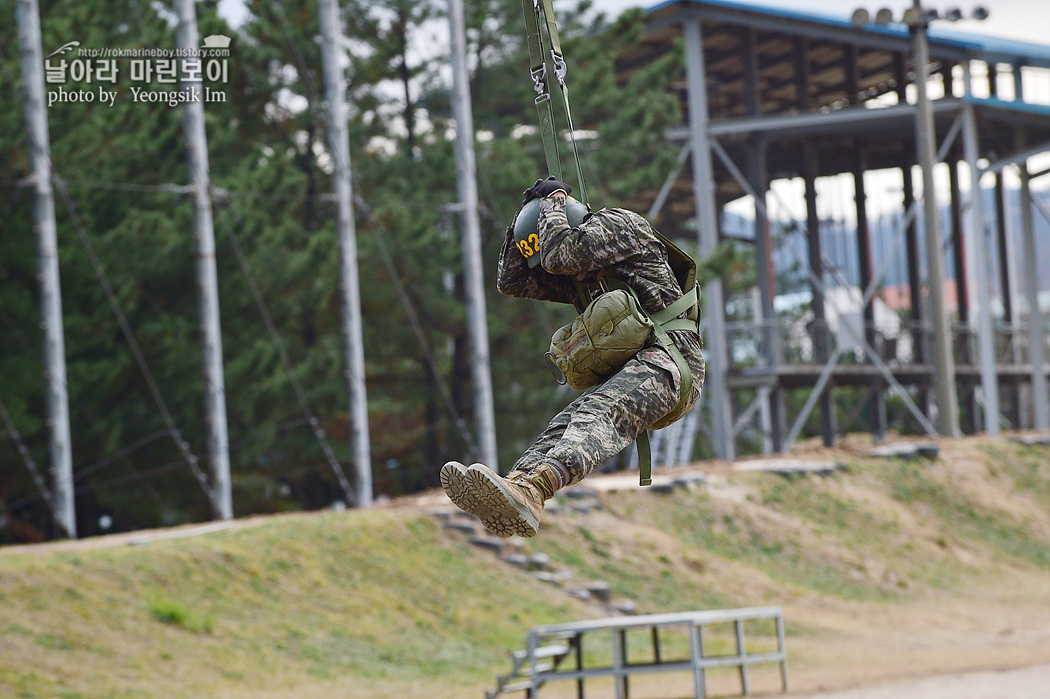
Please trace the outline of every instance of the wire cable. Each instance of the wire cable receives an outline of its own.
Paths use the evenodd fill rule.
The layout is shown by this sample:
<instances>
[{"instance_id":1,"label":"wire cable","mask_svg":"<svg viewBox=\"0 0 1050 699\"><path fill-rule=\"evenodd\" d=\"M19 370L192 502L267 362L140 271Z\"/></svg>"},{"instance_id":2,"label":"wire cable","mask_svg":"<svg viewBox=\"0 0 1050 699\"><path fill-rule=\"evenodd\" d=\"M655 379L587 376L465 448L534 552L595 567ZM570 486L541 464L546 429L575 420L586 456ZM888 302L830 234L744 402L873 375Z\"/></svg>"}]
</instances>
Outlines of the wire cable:
<instances>
[{"instance_id":1,"label":"wire cable","mask_svg":"<svg viewBox=\"0 0 1050 699\"><path fill-rule=\"evenodd\" d=\"M242 247L235 233L223 216L219 218L227 239L230 243L256 305L278 354L281 366L292 387L301 410L314 434L320 444L326 460L347 497L354 501L353 490L336 456L327 439L327 435L311 407L297 377L283 341L278 331L254 276L251 271Z\"/></svg>"},{"instance_id":2,"label":"wire cable","mask_svg":"<svg viewBox=\"0 0 1050 699\"><path fill-rule=\"evenodd\" d=\"M80 480L114 462L127 456L131 453L153 442L170 434L169 430L163 429L151 433L87 466L75 471L74 476L74 481Z\"/></svg>"},{"instance_id":3,"label":"wire cable","mask_svg":"<svg viewBox=\"0 0 1050 699\"><path fill-rule=\"evenodd\" d=\"M62 179L56 175L52 169L52 180L69 214L74 227L125 338L132 352L170 435L206 494L211 498L211 485L200 467L198 458L192 451L178 429L134 334L121 308L103 267L80 219L79 212Z\"/></svg>"},{"instance_id":4,"label":"wire cable","mask_svg":"<svg viewBox=\"0 0 1050 699\"><path fill-rule=\"evenodd\" d=\"M54 507L53 496L30 453L14 424L2 398L0 398L0 419L4 424L7 431L15 445L43 498L54 515ZM56 516L55 523L61 524Z\"/></svg>"},{"instance_id":5,"label":"wire cable","mask_svg":"<svg viewBox=\"0 0 1050 699\"><path fill-rule=\"evenodd\" d=\"M421 347L422 351L444 401L449 414L464 440L469 451L477 453L476 443L463 418L456 406L449 388L438 369L436 357L423 329L418 314L394 264L389 251L384 242L382 234L373 236L383 263L394 286L395 290L409 320L410 325ZM368 222L382 228L389 234L388 230L373 214L370 208L363 199L355 194L355 205Z\"/></svg>"},{"instance_id":6,"label":"wire cable","mask_svg":"<svg viewBox=\"0 0 1050 699\"><path fill-rule=\"evenodd\" d=\"M105 456L99 460L74 472L74 480L81 479L120 458L124 458L134 451L157 439L169 435L168 430L164 429L153 433L142 438ZM28 345L30 342L20 328L0 311L0 326L5 326L11 335L18 337ZM96 431L96 426L93 422L75 402L70 407L71 414L77 414L86 425L89 431ZM65 386L68 392L68 382Z\"/></svg>"}]
</instances>

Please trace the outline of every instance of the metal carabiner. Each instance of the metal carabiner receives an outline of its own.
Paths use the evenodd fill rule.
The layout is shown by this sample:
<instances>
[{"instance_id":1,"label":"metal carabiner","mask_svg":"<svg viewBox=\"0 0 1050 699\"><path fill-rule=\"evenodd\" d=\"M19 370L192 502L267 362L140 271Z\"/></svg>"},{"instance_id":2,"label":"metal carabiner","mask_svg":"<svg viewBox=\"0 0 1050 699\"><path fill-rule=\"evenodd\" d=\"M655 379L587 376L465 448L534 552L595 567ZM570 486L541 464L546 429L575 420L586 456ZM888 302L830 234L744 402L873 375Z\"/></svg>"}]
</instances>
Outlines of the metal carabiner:
<instances>
[{"instance_id":1,"label":"metal carabiner","mask_svg":"<svg viewBox=\"0 0 1050 699\"><path fill-rule=\"evenodd\" d=\"M563 372L556 365L553 353L549 351L544 354L544 361L549 371L555 380L560 385L564 385L567 383L567 379Z\"/></svg>"},{"instance_id":2,"label":"metal carabiner","mask_svg":"<svg viewBox=\"0 0 1050 699\"><path fill-rule=\"evenodd\" d=\"M567 65L562 56L558 55L552 48L551 53L555 74L558 79L560 85L564 87L566 83L567 71Z\"/></svg>"},{"instance_id":3,"label":"metal carabiner","mask_svg":"<svg viewBox=\"0 0 1050 699\"><path fill-rule=\"evenodd\" d=\"M531 70L530 73L534 83L534 89L538 96L537 102L547 94L546 83L546 64L542 64L540 68Z\"/></svg>"}]
</instances>

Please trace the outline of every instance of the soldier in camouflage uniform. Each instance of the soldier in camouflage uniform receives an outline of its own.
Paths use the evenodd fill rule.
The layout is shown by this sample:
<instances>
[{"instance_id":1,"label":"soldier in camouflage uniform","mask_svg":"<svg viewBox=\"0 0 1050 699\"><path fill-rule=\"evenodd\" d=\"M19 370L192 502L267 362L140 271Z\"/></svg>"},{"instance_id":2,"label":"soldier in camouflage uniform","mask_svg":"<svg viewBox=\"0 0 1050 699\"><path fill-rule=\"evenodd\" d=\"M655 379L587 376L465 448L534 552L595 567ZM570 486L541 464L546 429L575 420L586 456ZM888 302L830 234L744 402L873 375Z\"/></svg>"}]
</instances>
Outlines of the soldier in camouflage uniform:
<instances>
[{"instance_id":1,"label":"soldier in camouflage uniform","mask_svg":"<svg viewBox=\"0 0 1050 699\"><path fill-rule=\"evenodd\" d=\"M646 346L606 381L575 399L553 419L535 443L524 452L505 479L481 464L446 463L441 472L441 484L456 506L479 517L489 530L500 536L535 536L544 502L560 489L580 481L608 459L630 445L642 432L667 416L678 405L682 374L667 350L657 345ZM617 277L632 286L647 313L661 311L684 293L669 266L666 249L643 217L625 209L604 209L586 217L577 228L570 227L566 215L566 199L570 186L550 179L541 181L525 192L526 200L541 198L538 225L540 265L531 269L515 243L512 227L500 253L497 287L503 295L572 304L583 311L574 278L593 293L599 290L599 275ZM669 335L693 372L692 392L670 418L679 419L695 404L700 395L705 369L699 334L687 331L671 331Z\"/></svg>"}]
</instances>

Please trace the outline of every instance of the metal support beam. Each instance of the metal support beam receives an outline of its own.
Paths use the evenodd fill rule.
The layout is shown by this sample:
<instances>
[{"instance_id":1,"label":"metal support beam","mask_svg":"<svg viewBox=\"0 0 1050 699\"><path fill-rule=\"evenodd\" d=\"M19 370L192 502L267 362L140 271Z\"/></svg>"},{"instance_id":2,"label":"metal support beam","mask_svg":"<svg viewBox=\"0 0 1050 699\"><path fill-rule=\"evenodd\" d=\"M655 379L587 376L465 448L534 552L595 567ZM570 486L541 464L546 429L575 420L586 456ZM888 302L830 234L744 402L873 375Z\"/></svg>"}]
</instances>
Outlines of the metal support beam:
<instances>
[{"instance_id":1,"label":"metal support beam","mask_svg":"<svg viewBox=\"0 0 1050 699\"><path fill-rule=\"evenodd\" d=\"M189 99L184 103L183 124L187 145L187 161L193 191L194 225L197 250L197 271L201 324L201 333L207 430L208 457L211 468L210 498L214 516L225 520L233 517L221 334L208 154L200 83L182 83L181 90L199 95L196 99ZM177 0L176 9L178 15L177 44L180 50L198 50L199 44L194 0Z\"/></svg>"},{"instance_id":2,"label":"metal support beam","mask_svg":"<svg viewBox=\"0 0 1050 699\"><path fill-rule=\"evenodd\" d=\"M1006 191L1001 173L996 173L994 186L995 226L999 264L999 277L1002 294L1002 300L1004 308L1004 324L1013 325L1015 320L1013 259L1014 259L1013 242L1010 238L1006 220Z\"/></svg>"},{"instance_id":3,"label":"metal support beam","mask_svg":"<svg viewBox=\"0 0 1050 699\"><path fill-rule=\"evenodd\" d=\"M761 357L767 366L775 367L783 362L783 352L774 304L776 285L771 236L765 197L768 187L768 176L766 160L766 141L758 138L748 153L751 184L755 193L755 236L759 302L758 327L760 331ZM784 431L784 392L778 385L774 385L771 389L760 393L764 403L761 413L764 453L782 450Z\"/></svg>"},{"instance_id":4,"label":"metal support beam","mask_svg":"<svg viewBox=\"0 0 1050 699\"><path fill-rule=\"evenodd\" d=\"M942 62L940 71L944 88L944 98L953 98L955 95L953 73L956 63L949 60Z\"/></svg>"},{"instance_id":5,"label":"metal support beam","mask_svg":"<svg viewBox=\"0 0 1050 699\"><path fill-rule=\"evenodd\" d=\"M1002 173L998 171L995 175L995 215L998 246L1000 281L1004 311L1004 322L1010 326L1015 322L1014 283L1014 260L1015 254L1006 221L1006 193ZM996 62L986 62L989 97L998 98L998 70ZM1011 343L1015 348L1017 343Z\"/></svg>"},{"instance_id":6,"label":"metal support beam","mask_svg":"<svg viewBox=\"0 0 1050 699\"><path fill-rule=\"evenodd\" d=\"M463 0L448 0L451 38L451 58L453 77L453 111L456 123L455 157L457 174L457 193L461 207L461 234L467 316L468 339L471 347L471 362L474 415L479 446L478 459L498 473L497 449L482 263L474 146L474 134L469 83L466 61L466 45Z\"/></svg>"},{"instance_id":7,"label":"metal support beam","mask_svg":"<svg viewBox=\"0 0 1050 699\"><path fill-rule=\"evenodd\" d=\"M963 242L965 228L962 221L962 201L959 177L959 167L957 149L952 149L947 163L949 176L949 199L950 227L947 238L952 247L952 259L955 273L958 310L960 323L966 324L970 317L970 298L967 253L972 252ZM966 363L970 363L971 357L965 356L961 359Z\"/></svg>"},{"instance_id":8,"label":"metal support beam","mask_svg":"<svg viewBox=\"0 0 1050 699\"><path fill-rule=\"evenodd\" d=\"M947 437L959 437L958 402L955 378L955 364L948 315L944 301L944 267L938 211L933 173L935 152L935 135L931 105L927 92L929 73L929 47L925 25L921 21L913 30L913 55L916 71L916 87L918 115L916 130L919 159L923 174L923 190L925 234L929 288L929 308L934 337L934 353L933 360L938 432ZM915 6L919 8L919 0L915 0Z\"/></svg>"},{"instance_id":9,"label":"metal support beam","mask_svg":"<svg viewBox=\"0 0 1050 699\"><path fill-rule=\"evenodd\" d=\"M341 257L340 278L346 376L348 382L351 452L355 467L355 486L352 490L344 478L340 478L343 489L359 508L372 505L373 494L363 338L349 142L346 120L345 93L346 88L341 60L342 28L337 0L319 0L319 22L321 34L322 61L327 117L329 152L333 162L332 182L337 204L337 233Z\"/></svg>"},{"instance_id":10,"label":"metal support beam","mask_svg":"<svg viewBox=\"0 0 1050 699\"><path fill-rule=\"evenodd\" d=\"M1027 167L1019 163L1018 168L1021 181L1020 199L1022 226L1022 252L1025 293L1029 316L1026 324L1028 329L1028 360L1031 367L1031 381L1033 396L1033 429L1044 431L1050 429L1050 399L1045 364L1046 321L1039 309L1038 298L1039 281L1037 267L1039 251L1034 233L1032 207L1035 203L1046 219L1050 223L1050 212L1037 200L1032 197Z\"/></svg>"},{"instance_id":11,"label":"metal support beam","mask_svg":"<svg viewBox=\"0 0 1050 699\"><path fill-rule=\"evenodd\" d=\"M892 390L896 392L929 436L937 436L936 430L895 377L889 368L860 333L849 324L844 324L843 329L858 343ZM802 412L798 417L785 442L784 449L788 450L803 425L841 355L840 351L836 350L826 365ZM730 174L747 193L754 197L756 193L725 150L717 140L711 140L712 148ZM881 278L892 254L881 265L869 287L865 290L862 303L869 303L875 293L877 280ZM806 270L812 284L824 295L825 289L822 279L802 259L797 260ZM906 213L902 226L902 230L911 224L916 214L916 208L914 203ZM841 284L845 285L845 280L833 269L832 275L837 275ZM901 231L895 237L899 238Z\"/></svg>"},{"instance_id":12,"label":"metal support beam","mask_svg":"<svg viewBox=\"0 0 1050 699\"><path fill-rule=\"evenodd\" d=\"M963 242L967 228L963 224L963 208L960 181L960 156L954 147L947 162L949 178L949 203L950 221L944 246L950 248L955 274L959 333L953 333L953 344L959 362L968 366L975 366L977 362L972 340L977 334L971 330L977 323L971 316L971 298L978 298L971 288L976 277L972 272L973 262L970 256L974 251L973 247ZM961 429L965 433L980 432L979 421L981 410L975 382L966 381L961 388L960 403L969 407L965 414L960 410Z\"/></svg>"},{"instance_id":13,"label":"metal support beam","mask_svg":"<svg viewBox=\"0 0 1050 699\"><path fill-rule=\"evenodd\" d=\"M699 19L689 19L684 25L690 139L693 157L693 193L696 216L699 257L706 258L713 254L718 241L715 190L708 129L709 117L701 28ZM732 435L732 409L727 381L728 351L726 344L725 311L722 281L715 278L707 284L704 291L705 308L704 315L705 334L708 339L706 353L708 359L705 383L711 415L713 445L716 456L723 459L733 459L737 453Z\"/></svg>"},{"instance_id":14,"label":"metal support beam","mask_svg":"<svg viewBox=\"0 0 1050 699\"><path fill-rule=\"evenodd\" d=\"M733 427L733 432L735 436L739 436L744 429L756 414L760 414L768 400L769 388L765 386L760 386L757 391L757 395L748 406L736 416ZM761 425L761 429L767 429L765 425Z\"/></svg>"},{"instance_id":15,"label":"metal support beam","mask_svg":"<svg viewBox=\"0 0 1050 699\"><path fill-rule=\"evenodd\" d=\"M761 313L759 325L761 332L762 357L768 366L777 366L782 358L774 308L775 288L775 273L772 257L772 248L764 203L755 199L755 227L754 232ZM783 437L783 393L778 386L772 390L760 391L760 397L763 402L760 415L763 438L762 443L762 452L780 451ZM744 32L747 50L744 59L745 105L748 116L760 115L761 87L759 83L760 61L756 32L751 28ZM767 143L764 138L756 138L749 150L749 176L756 192L763 198L768 188L768 176L766 158Z\"/></svg>"},{"instance_id":16,"label":"metal support beam","mask_svg":"<svg viewBox=\"0 0 1050 699\"><path fill-rule=\"evenodd\" d=\"M1014 153L1008 156L995 161L982 169L982 174L989 172L1000 172L1009 166L1024 162L1033 157L1044 154L1050 150L1050 141L1031 147L1022 147L1018 146L1018 150ZM1050 170L1045 170L1032 175L1033 178L1047 174Z\"/></svg>"},{"instance_id":17,"label":"metal support beam","mask_svg":"<svg viewBox=\"0 0 1050 699\"><path fill-rule=\"evenodd\" d=\"M23 88L23 101L34 188L34 219L37 237L38 272L40 283L47 413L49 432L49 456L53 485L53 510L56 523L73 539L77 536L66 374L64 341L56 227L51 176L50 150L45 95L39 14L37 0L18 0L16 8Z\"/></svg>"},{"instance_id":18,"label":"metal support beam","mask_svg":"<svg viewBox=\"0 0 1050 699\"><path fill-rule=\"evenodd\" d=\"M1031 180L1026 162L1022 160L1016 164L1020 177L1020 196L1024 290L1029 314L1027 325L1028 331L1028 358L1031 369L1031 382L1033 397L1033 427L1038 430L1050 430L1050 399L1045 369L1045 354L1046 322L1040 311L1038 300L1039 284L1037 263L1039 259L1032 212L1033 203L1040 204L1031 194ZM1016 101L1022 102L1024 98L1023 77L1020 66L1015 66L1013 72ZM1028 145L1027 133L1023 128L1015 131L1015 147L1023 153ZM1040 205L1041 211L1050 222L1050 214Z\"/></svg>"},{"instance_id":19,"label":"metal support beam","mask_svg":"<svg viewBox=\"0 0 1050 699\"><path fill-rule=\"evenodd\" d=\"M908 224L905 229L907 272L909 290L911 331L913 338L913 358L918 363L924 363L926 356L926 332L924 327L925 315L922 302L921 256L918 232L918 217L916 216ZM914 182L912 172L912 163L907 163L902 169L903 197L902 204L905 210L917 210L914 194Z\"/></svg>"},{"instance_id":20,"label":"metal support beam","mask_svg":"<svg viewBox=\"0 0 1050 699\"><path fill-rule=\"evenodd\" d=\"M993 333L991 299L987 269L987 252L983 198L977 164L979 150L975 112L972 104L964 108L964 148L971 175L970 229L969 244L973 261L977 293L980 300L977 323L978 329L979 362L984 405L984 428L986 433L994 435L1000 432L1000 406Z\"/></svg>"},{"instance_id":21,"label":"metal support beam","mask_svg":"<svg viewBox=\"0 0 1050 699\"><path fill-rule=\"evenodd\" d=\"M923 363L926 355L926 344L923 323L924 317L921 300L920 248L918 240L918 225L916 216L905 228L906 256L907 274L909 289L910 318L913 362ZM905 211L912 211L915 205L914 184L912 173L914 162L908 159L901 168L903 200L902 204ZM910 106L907 102L907 73L903 54L897 54L895 58L895 75L897 86L898 106ZM928 392L924 389L920 389L920 403L925 411L928 411Z\"/></svg>"},{"instance_id":22,"label":"metal support beam","mask_svg":"<svg viewBox=\"0 0 1050 699\"><path fill-rule=\"evenodd\" d=\"M857 224L857 242L859 277L860 289L867 290L872 284L872 259L870 233L867 211L867 198L864 177L867 166L866 154L858 146L857 156L854 162L853 179L854 183ZM882 441L885 433L885 401L881 382L875 381L869 403L869 424L875 441ZM876 334L874 306L870 298L865 296L862 302L862 312L865 338L869 345L875 346Z\"/></svg>"},{"instance_id":23,"label":"metal support beam","mask_svg":"<svg viewBox=\"0 0 1050 699\"><path fill-rule=\"evenodd\" d=\"M828 132L847 133L870 126L881 126L898 121L903 125L906 120L913 121L917 112L915 105L901 104L874 109L861 106L849 106L829 113L813 112L788 115L773 115L745 116L721 119L709 125L709 135L716 138L762 134L777 137L789 136L799 139L806 137L819 138ZM957 115L962 109L963 100L959 99L938 100L930 107L937 115ZM664 132L671 141L680 141L688 138L688 127L673 127Z\"/></svg>"},{"instance_id":24,"label":"metal support beam","mask_svg":"<svg viewBox=\"0 0 1050 699\"><path fill-rule=\"evenodd\" d=\"M1030 181L1044 176L1050 173L1050 168L1043 168L1045 169L1030 174ZM1047 150L1050 150L1048 147Z\"/></svg>"},{"instance_id":25,"label":"metal support beam","mask_svg":"<svg viewBox=\"0 0 1050 699\"><path fill-rule=\"evenodd\" d=\"M678 154L675 164L663 183L646 215L647 220L653 222L658 217L672 190L674 185L681 173L691 151L691 143L686 142Z\"/></svg>"},{"instance_id":26,"label":"metal support beam","mask_svg":"<svg viewBox=\"0 0 1050 699\"><path fill-rule=\"evenodd\" d=\"M811 336L814 353L814 360L818 363L826 363L829 359L829 328L827 324L823 291L823 257L820 234L820 220L817 208L817 194L815 188L815 180L819 170L815 147L811 142L802 146L802 165L807 213L807 228L809 268L814 272L815 278L811 283L811 307L814 315ZM821 432L824 445L829 447L834 445L836 432L833 393L822 386L820 399L821 409Z\"/></svg>"},{"instance_id":27,"label":"metal support beam","mask_svg":"<svg viewBox=\"0 0 1050 699\"><path fill-rule=\"evenodd\" d=\"M1021 349L1017 334L1016 269L1016 256L1015 243L1010 234L1011 229L1007 223L1006 215L1008 194L1002 173L996 173L995 178L993 203L995 219L995 230L997 245L999 279L1003 309L1003 325L1009 331L1006 357L997 357L997 361L1015 364L1021 363ZM1013 380L1009 382L1010 390L1004 410L1010 423L1015 429L1020 428L1025 420L1023 394L1020 381Z\"/></svg>"},{"instance_id":28,"label":"metal support beam","mask_svg":"<svg viewBox=\"0 0 1050 699\"><path fill-rule=\"evenodd\" d=\"M1038 310L1038 298L1034 300L1035 316L1028 323L1030 335L1030 340L1034 340L1037 332L1044 342L1035 342L1034 350L1030 359L1033 365L1033 373L1038 375L1035 387L1038 391L1035 407L1035 421L1036 429L1050 429L1050 407L1047 403L1046 358L1045 343L1048 332L1047 321ZM1027 198L1029 203L1033 205L1050 225L1050 208L1040 200L1032 196L1030 184L1023 168L1021 168L1022 197ZM1026 244L1025 253L1039 254L1034 244L1030 252ZM1031 208L1029 208L1029 229L1031 229ZM1030 237L1034 242L1034 236L1026 236L1026 242ZM1039 405L1039 401L1043 401L1043 405Z\"/></svg>"}]
</instances>

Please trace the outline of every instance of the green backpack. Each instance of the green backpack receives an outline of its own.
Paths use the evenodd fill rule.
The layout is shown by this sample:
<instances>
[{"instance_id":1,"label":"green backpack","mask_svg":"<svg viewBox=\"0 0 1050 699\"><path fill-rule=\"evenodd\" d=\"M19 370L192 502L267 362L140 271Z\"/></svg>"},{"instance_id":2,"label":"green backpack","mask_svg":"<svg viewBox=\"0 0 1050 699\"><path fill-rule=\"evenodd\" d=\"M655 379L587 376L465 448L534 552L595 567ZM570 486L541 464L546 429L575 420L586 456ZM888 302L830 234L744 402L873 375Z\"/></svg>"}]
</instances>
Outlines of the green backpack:
<instances>
[{"instance_id":1,"label":"green backpack","mask_svg":"<svg viewBox=\"0 0 1050 699\"><path fill-rule=\"evenodd\" d=\"M600 383L617 371L650 341L654 330L654 323L640 307L634 294L624 289L614 289L598 295L572 323L561 327L553 335L546 358L548 364L553 363L565 378L563 382L577 390L585 390Z\"/></svg>"}]
</instances>

